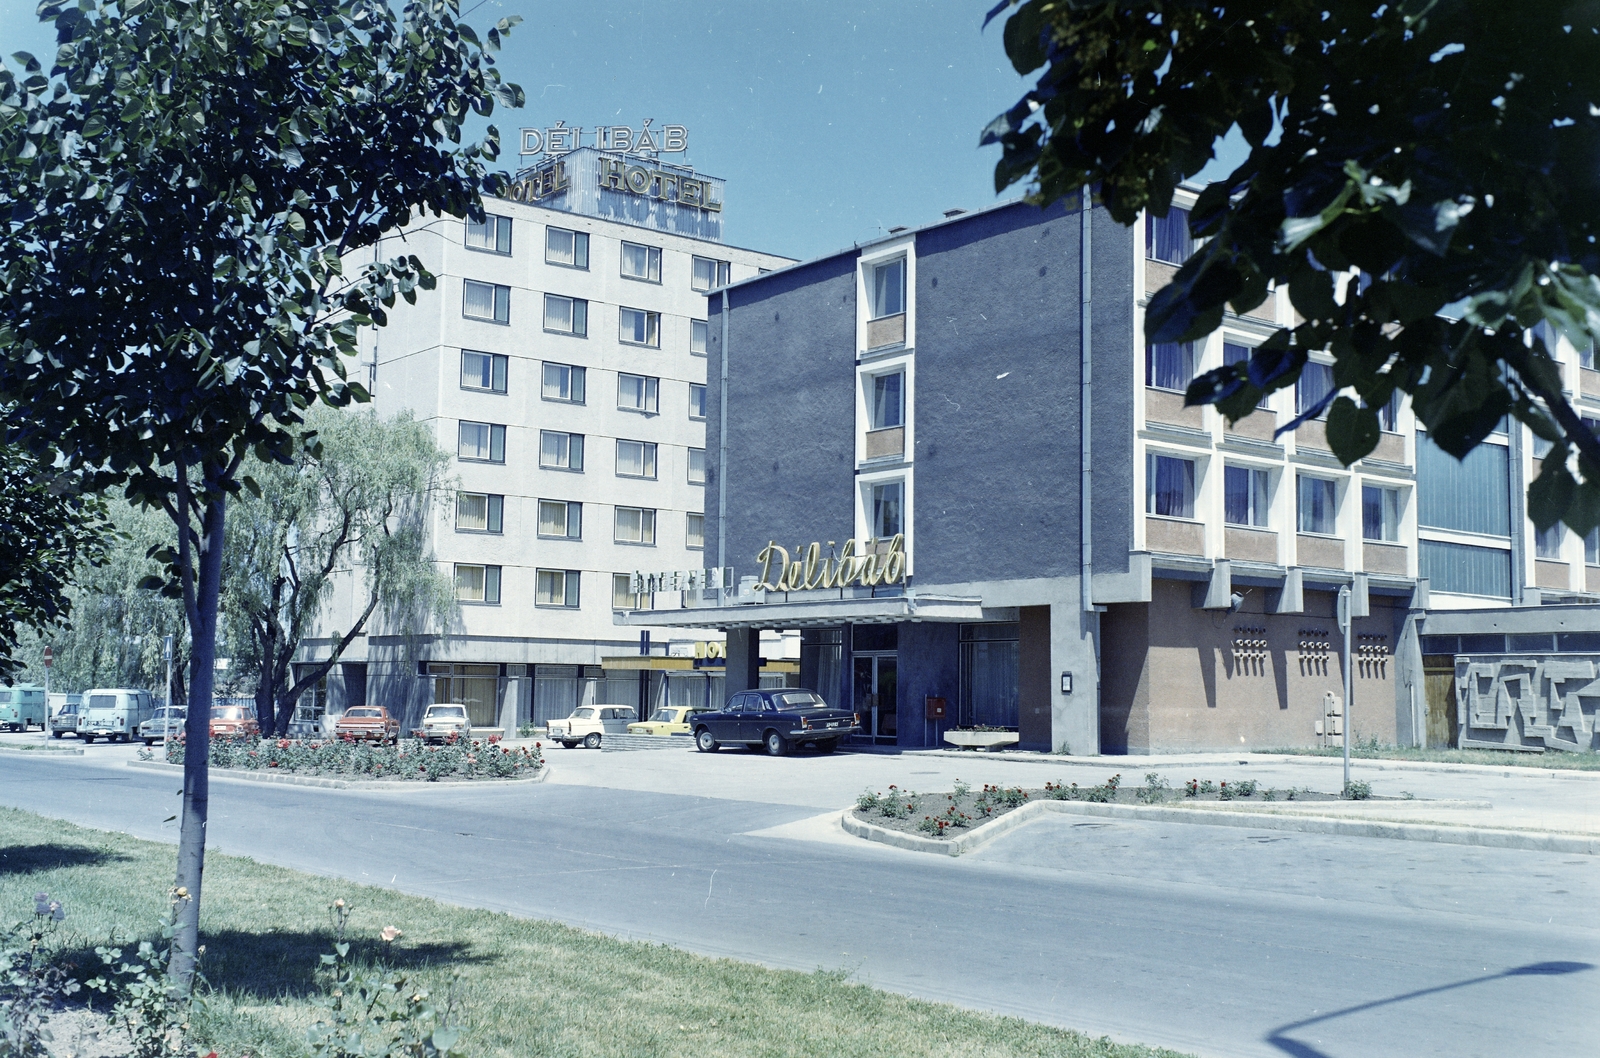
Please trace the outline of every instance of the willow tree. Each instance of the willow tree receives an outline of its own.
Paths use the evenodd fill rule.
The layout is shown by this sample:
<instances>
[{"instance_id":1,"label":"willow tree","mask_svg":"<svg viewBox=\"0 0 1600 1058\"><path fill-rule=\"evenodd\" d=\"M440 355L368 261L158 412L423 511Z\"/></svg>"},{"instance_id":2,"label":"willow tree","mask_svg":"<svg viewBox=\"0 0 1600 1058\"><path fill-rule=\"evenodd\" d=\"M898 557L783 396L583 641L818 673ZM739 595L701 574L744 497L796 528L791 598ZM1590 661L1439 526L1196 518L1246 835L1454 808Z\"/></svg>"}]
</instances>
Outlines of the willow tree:
<instances>
[{"instance_id":1,"label":"willow tree","mask_svg":"<svg viewBox=\"0 0 1600 1058\"><path fill-rule=\"evenodd\" d=\"M1211 161L1216 142L1236 127L1251 148L1242 165L1201 192L1188 223L1204 244L1147 307L1145 335L1152 342L1197 340L1219 328L1226 308L1242 314L1263 303L1271 285L1285 291L1301 320L1272 334L1246 363L1222 367L1193 380L1186 402L1215 405L1232 421L1250 414L1263 394L1295 383L1310 351L1331 351L1336 389L1284 430L1327 410L1327 441L1346 465L1371 453L1379 438L1378 412L1397 390L1406 392L1433 442L1459 459L1511 414L1553 445L1529 491L1529 513L1541 529L1561 519L1581 535L1600 522L1600 442L1568 401L1550 346L1557 331L1587 350L1600 333L1600 1L1391 0L1002 0L989 17L1014 8L1005 26L1005 48L1019 73L1038 76L1032 88L982 135L1005 149L994 176L997 189L1025 180L1035 201L1052 202L1094 185L1114 219L1130 225L1144 208L1166 216L1176 187Z\"/></svg>"},{"instance_id":2,"label":"willow tree","mask_svg":"<svg viewBox=\"0 0 1600 1058\"><path fill-rule=\"evenodd\" d=\"M398 14L385 0L44 0L39 16L53 22L59 44L50 69L26 54L0 77L0 399L10 440L143 504L162 508L174 523L167 588L182 597L193 642L177 886L180 902L169 972L178 988L189 988L197 945L208 793L206 761L227 498L250 485L240 471L247 457L286 460L307 406L367 399L343 369L362 327L385 322L383 309L433 281L414 256L347 267L357 251L426 212L481 216L480 194L500 180L488 168L500 149L493 125L482 141L462 146L462 122L523 101L520 88L502 83L489 55L516 19L504 19L482 39L460 20L456 0L410 0Z\"/></svg>"}]
</instances>

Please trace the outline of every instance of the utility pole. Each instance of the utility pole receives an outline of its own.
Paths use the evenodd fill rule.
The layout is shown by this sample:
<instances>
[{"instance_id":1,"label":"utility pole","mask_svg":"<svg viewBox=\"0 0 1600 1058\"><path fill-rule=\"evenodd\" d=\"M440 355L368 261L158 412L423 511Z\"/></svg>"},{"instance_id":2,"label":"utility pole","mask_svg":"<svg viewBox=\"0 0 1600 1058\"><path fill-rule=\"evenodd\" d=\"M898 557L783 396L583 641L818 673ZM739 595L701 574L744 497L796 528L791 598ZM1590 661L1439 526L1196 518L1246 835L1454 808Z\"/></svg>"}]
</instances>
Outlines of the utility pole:
<instances>
[{"instance_id":1,"label":"utility pole","mask_svg":"<svg viewBox=\"0 0 1600 1058\"><path fill-rule=\"evenodd\" d=\"M51 670L53 665L53 651L50 645L44 647L42 660L45 671L44 683L45 697L45 720L44 727L47 733L51 730L50 720L51 714L50 697Z\"/></svg>"},{"instance_id":2,"label":"utility pole","mask_svg":"<svg viewBox=\"0 0 1600 1058\"><path fill-rule=\"evenodd\" d=\"M1339 589L1337 604L1337 620L1343 636L1343 689L1344 693L1343 714L1343 784L1342 796L1347 796L1350 784L1350 745L1352 721L1351 636L1352 629L1351 610L1351 590L1349 586L1344 586Z\"/></svg>"}]
</instances>

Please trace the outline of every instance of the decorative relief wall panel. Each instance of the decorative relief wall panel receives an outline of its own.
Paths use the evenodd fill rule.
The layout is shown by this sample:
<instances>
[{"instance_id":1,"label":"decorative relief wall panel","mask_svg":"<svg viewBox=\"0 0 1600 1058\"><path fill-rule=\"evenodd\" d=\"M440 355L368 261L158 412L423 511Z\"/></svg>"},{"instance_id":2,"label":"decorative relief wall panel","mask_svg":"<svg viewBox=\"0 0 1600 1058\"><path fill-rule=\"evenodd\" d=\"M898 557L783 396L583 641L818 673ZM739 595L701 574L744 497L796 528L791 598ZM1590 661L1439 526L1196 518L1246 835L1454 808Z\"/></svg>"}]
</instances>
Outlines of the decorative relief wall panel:
<instances>
[{"instance_id":1,"label":"decorative relief wall panel","mask_svg":"<svg viewBox=\"0 0 1600 1058\"><path fill-rule=\"evenodd\" d=\"M1548 657L1456 658L1456 689L1461 748L1518 748L1592 753L1597 751L1596 712L1600 705L1600 656L1564 656Z\"/></svg>"}]
</instances>

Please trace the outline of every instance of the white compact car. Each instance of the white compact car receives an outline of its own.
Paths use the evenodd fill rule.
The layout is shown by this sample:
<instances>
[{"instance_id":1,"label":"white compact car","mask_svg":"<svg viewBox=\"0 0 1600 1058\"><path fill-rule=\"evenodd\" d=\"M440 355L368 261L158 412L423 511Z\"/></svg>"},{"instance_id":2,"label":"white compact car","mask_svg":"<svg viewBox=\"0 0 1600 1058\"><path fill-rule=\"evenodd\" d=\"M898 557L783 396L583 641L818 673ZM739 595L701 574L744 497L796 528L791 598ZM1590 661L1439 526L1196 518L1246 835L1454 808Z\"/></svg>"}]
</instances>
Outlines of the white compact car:
<instances>
[{"instance_id":1,"label":"white compact car","mask_svg":"<svg viewBox=\"0 0 1600 1058\"><path fill-rule=\"evenodd\" d=\"M638 720L636 709L629 706L598 704L577 707L568 718L549 721L547 728L551 741L559 741L565 748L572 748L581 743L586 748L599 749L604 734L625 734L629 723Z\"/></svg>"},{"instance_id":2,"label":"white compact car","mask_svg":"<svg viewBox=\"0 0 1600 1058\"><path fill-rule=\"evenodd\" d=\"M465 706L458 704L435 704L427 707L419 727L412 732L413 736L429 741L445 741L452 733L463 739L471 738L472 733L471 724Z\"/></svg>"}]
</instances>

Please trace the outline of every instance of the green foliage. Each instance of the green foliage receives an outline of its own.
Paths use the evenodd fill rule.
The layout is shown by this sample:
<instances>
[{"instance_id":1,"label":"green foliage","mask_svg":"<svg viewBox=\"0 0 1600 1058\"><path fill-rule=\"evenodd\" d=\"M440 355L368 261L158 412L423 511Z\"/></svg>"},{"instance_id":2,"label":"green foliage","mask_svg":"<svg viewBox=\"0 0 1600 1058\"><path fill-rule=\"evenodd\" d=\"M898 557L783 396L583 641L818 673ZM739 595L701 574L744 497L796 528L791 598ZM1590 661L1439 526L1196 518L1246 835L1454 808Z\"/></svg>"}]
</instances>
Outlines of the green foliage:
<instances>
[{"instance_id":1,"label":"green foliage","mask_svg":"<svg viewBox=\"0 0 1600 1058\"><path fill-rule=\"evenodd\" d=\"M67 589L76 569L93 566L103 559L107 530L104 502L82 493L73 479L18 445L0 445L0 679L12 681L27 664L30 642L38 637L55 635L68 626L73 600Z\"/></svg>"},{"instance_id":2,"label":"green foliage","mask_svg":"<svg viewBox=\"0 0 1600 1058\"><path fill-rule=\"evenodd\" d=\"M60 902L51 900L48 892L35 894L33 918L0 934L0 1058L46 1058L53 1038L45 1023L52 1009L81 988L58 963L55 935L66 914Z\"/></svg>"},{"instance_id":3,"label":"green foliage","mask_svg":"<svg viewBox=\"0 0 1600 1058\"><path fill-rule=\"evenodd\" d=\"M1337 387L1355 391L1328 407L1328 443L1346 465L1371 453L1379 435L1376 411L1398 390L1408 394L1433 443L1460 458L1510 413L1555 446L1528 492L1530 514L1541 528L1561 519L1581 535L1600 522L1600 443L1568 401L1549 349L1558 331L1583 350L1600 338L1600 166L1600 63L1600 5L1591 0L1512 5L1493 0L1375 4L1360 0L1141 0L1117 4L1009 0L1004 46L1020 74L1039 72L1035 87L985 130L983 141L1003 144L995 186L1029 180L1038 203L1073 198L1093 184L1114 218L1129 225L1143 209L1165 216L1178 183L1203 169L1217 140L1237 125L1252 150L1241 167L1203 192L1190 217L1191 232L1208 240L1147 307L1145 333L1151 341L1194 340L1217 330L1226 309L1242 313L1262 303L1272 285L1285 292L1303 320L1274 333L1246 364L1221 367L1193 380L1187 402L1215 404L1232 421L1251 413L1262 394L1294 384L1311 351L1331 351Z\"/></svg>"},{"instance_id":4,"label":"green foliage","mask_svg":"<svg viewBox=\"0 0 1600 1058\"><path fill-rule=\"evenodd\" d=\"M442 1008L413 976L399 971L384 973L362 970L350 959L351 945L346 936L351 908L342 898L330 907L335 937L332 953L320 956L323 994L317 1002L323 1011L306 1035L314 1058L459 1058L467 1052L459 1048L460 1030L450 1024L456 1003L454 986ZM382 933L386 944L398 938L401 932L390 927Z\"/></svg>"},{"instance_id":5,"label":"green foliage","mask_svg":"<svg viewBox=\"0 0 1600 1058\"><path fill-rule=\"evenodd\" d=\"M452 584L434 564L428 535L429 517L450 495L449 454L440 449L431 430L406 412L382 420L369 410L340 410L313 407L288 463L247 461L243 469L257 486L236 500L227 523L222 598L235 666L257 676L257 710L264 736L286 731L296 701L331 669L376 613L383 618L385 634L412 637L428 628L447 631L456 609ZM292 679L291 660L300 641L313 632L338 577L354 567L361 589L354 622L341 630L328 658Z\"/></svg>"},{"instance_id":6,"label":"green foliage","mask_svg":"<svg viewBox=\"0 0 1600 1058\"><path fill-rule=\"evenodd\" d=\"M116 941L94 948L103 965L103 973L86 983L89 989L112 997L111 1021L127 1032L133 1046L129 1058L166 1058L196 1056L202 1051L189 1041L191 1015L205 1005L202 996L181 986L166 973L177 931L177 908L190 900L186 889L178 888L170 891L168 908L160 920L162 946L143 939L118 946Z\"/></svg>"},{"instance_id":7,"label":"green foliage","mask_svg":"<svg viewBox=\"0 0 1600 1058\"><path fill-rule=\"evenodd\" d=\"M1342 798L1350 800L1365 800L1371 798L1371 786L1369 782L1357 780L1350 780L1344 784Z\"/></svg>"},{"instance_id":8,"label":"green foliage","mask_svg":"<svg viewBox=\"0 0 1600 1058\"><path fill-rule=\"evenodd\" d=\"M1158 773L1153 772L1145 774L1145 786L1135 789L1135 796L1140 803L1149 804L1159 804L1165 800L1167 792L1170 788L1168 782Z\"/></svg>"},{"instance_id":9,"label":"green foliage","mask_svg":"<svg viewBox=\"0 0 1600 1058\"><path fill-rule=\"evenodd\" d=\"M471 779L515 778L537 772L544 764L540 747L505 747L495 737L487 740L451 738L443 744L428 745L417 739L402 739L395 745L345 740L315 740L220 738L208 742L210 767L319 776L360 776L398 781L437 781L448 778ZM180 738L167 744L167 760L171 763L184 763L186 746Z\"/></svg>"}]
</instances>

